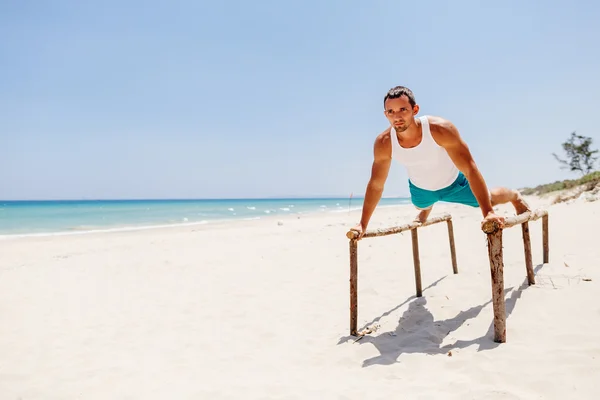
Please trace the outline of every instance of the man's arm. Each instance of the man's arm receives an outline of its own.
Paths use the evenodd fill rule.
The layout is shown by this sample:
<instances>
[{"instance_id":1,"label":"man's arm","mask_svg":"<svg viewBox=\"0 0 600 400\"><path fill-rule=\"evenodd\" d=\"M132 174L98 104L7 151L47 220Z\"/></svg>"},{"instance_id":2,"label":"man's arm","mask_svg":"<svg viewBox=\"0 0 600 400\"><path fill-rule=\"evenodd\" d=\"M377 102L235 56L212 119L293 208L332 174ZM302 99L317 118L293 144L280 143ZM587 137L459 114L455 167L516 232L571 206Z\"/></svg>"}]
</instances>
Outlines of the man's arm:
<instances>
[{"instance_id":1,"label":"man's arm","mask_svg":"<svg viewBox=\"0 0 600 400\"><path fill-rule=\"evenodd\" d=\"M386 139L390 136L383 133L376 138L374 145L374 158L371 171L371 176L367 186L360 224L363 230L365 230L376 207L381 198L388 175L391 163L391 142Z\"/></svg>"},{"instance_id":2,"label":"man's arm","mask_svg":"<svg viewBox=\"0 0 600 400\"><path fill-rule=\"evenodd\" d=\"M436 142L445 149L456 166L466 177L479 204L484 217L493 212L493 209L488 188L484 179L477 166L467 145L461 137L457 129L451 122L444 119L439 118L432 121L431 128L432 134Z\"/></svg>"}]
</instances>

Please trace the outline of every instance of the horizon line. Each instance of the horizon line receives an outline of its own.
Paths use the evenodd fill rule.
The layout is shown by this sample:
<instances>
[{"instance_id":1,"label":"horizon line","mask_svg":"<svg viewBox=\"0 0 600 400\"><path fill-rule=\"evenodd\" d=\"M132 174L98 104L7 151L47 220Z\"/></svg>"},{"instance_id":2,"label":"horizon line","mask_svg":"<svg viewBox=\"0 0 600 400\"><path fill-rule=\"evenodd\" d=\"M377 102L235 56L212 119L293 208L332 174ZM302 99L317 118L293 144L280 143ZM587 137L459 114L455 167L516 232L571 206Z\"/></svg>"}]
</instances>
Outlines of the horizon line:
<instances>
[{"instance_id":1,"label":"horizon line","mask_svg":"<svg viewBox=\"0 0 600 400\"><path fill-rule=\"evenodd\" d=\"M190 197L156 198L49 198L39 199L31 198L27 199L23 198L19 199L0 199L0 202L6 202L45 201L49 202L54 201L178 201L211 200L215 201L230 200L284 200L299 199L303 200L318 199L344 199L348 200L355 199L364 199L366 195L362 194L360 195L347 196L325 195L301 196L279 196L257 197L202 197L194 198ZM394 195L392 196L382 196L381 199L409 199L409 196Z\"/></svg>"}]
</instances>

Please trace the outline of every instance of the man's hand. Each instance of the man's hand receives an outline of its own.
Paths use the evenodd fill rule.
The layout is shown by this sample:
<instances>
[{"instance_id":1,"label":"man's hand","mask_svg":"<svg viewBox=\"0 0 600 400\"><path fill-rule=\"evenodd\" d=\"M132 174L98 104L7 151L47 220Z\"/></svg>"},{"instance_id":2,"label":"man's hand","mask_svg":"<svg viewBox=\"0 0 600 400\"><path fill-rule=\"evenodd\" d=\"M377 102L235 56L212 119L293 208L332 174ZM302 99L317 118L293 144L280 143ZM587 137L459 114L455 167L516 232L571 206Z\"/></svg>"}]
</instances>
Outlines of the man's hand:
<instances>
[{"instance_id":1,"label":"man's hand","mask_svg":"<svg viewBox=\"0 0 600 400\"><path fill-rule=\"evenodd\" d=\"M356 227L351 228L351 231L354 231L358 233L358 236L356 240L361 240L364 235L366 231L366 227L363 227L360 223L355 226Z\"/></svg>"},{"instance_id":2,"label":"man's hand","mask_svg":"<svg viewBox=\"0 0 600 400\"><path fill-rule=\"evenodd\" d=\"M505 218L497 215L492 211L490 211L486 216L482 222L482 227L488 221L495 221L500 229L503 229L504 227Z\"/></svg>"}]
</instances>

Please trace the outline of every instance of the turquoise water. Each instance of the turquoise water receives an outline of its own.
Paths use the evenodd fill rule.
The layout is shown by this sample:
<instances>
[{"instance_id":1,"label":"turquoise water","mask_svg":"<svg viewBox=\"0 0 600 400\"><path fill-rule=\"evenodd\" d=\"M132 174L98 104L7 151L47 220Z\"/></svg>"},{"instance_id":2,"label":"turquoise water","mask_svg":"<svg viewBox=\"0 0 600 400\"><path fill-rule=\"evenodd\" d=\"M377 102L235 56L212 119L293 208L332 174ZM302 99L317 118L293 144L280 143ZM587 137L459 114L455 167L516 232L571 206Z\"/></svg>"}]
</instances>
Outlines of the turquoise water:
<instances>
[{"instance_id":1,"label":"turquoise water","mask_svg":"<svg viewBox=\"0 0 600 400\"><path fill-rule=\"evenodd\" d=\"M0 235L17 235L50 234L70 232L82 232L100 230L136 228L180 224L201 224L227 220L247 220L294 214L305 214L319 212L342 212L362 208L363 198L296 199L243 199L221 200L107 200L85 201L0 201ZM380 201L379 206L408 204L410 200L403 198L384 199Z\"/></svg>"}]
</instances>

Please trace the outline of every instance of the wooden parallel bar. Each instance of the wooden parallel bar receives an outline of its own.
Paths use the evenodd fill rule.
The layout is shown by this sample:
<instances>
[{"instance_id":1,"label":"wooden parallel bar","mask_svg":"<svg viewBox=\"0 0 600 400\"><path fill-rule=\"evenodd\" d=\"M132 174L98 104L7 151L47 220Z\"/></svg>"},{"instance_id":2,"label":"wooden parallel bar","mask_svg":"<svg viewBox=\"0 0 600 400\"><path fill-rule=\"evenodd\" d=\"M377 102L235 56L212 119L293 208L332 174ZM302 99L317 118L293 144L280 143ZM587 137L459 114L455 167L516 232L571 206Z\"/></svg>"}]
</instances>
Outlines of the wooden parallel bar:
<instances>
[{"instance_id":1,"label":"wooden parallel bar","mask_svg":"<svg viewBox=\"0 0 600 400\"><path fill-rule=\"evenodd\" d=\"M548 214L547 210L539 210L529 211L514 217L506 218L503 226L501 226L495 221L486 221L482 226L483 232L487 234L488 252L491 272L492 288L492 298L494 318L494 341L501 343L506 342L506 318L504 292L502 235L504 229L520 224L522 227L525 261L528 281L529 285L535 284L535 278L533 269L529 222L542 218L544 263L548 262Z\"/></svg>"},{"instance_id":2,"label":"wooden parallel bar","mask_svg":"<svg viewBox=\"0 0 600 400\"><path fill-rule=\"evenodd\" d=\"M374 230L369 230L364 234L362 238L367 238L383 236L400 233L406 231L411 230L416 228L428 226L433 224L451 220L451 214L445 214L430 218L423 223L417 222L413 222L404 225ZM358 238L358 232L351 230L346 233L347 239L354 239Z\"/></svg>"},{"instance_id":3,"label":"wooden parallel bar","mask_svg":"<svg viewBox=\"0 0 600 400\"><path fill-rule=\"evenodd\" d=\"M422 287L418 238L417 228L423 227L442 222L447 221L448 225L449 240L452 259L452 263L454 274L458 273L457 263L452 222L450 214L443 214L436 217L430 218L423 223L414 221L404 225L383 229L368 231L363 236L363 238L383 236L402 232L410 230L412 239L416 291L417 297L422 297ZM351 230L345 235L350 239L349 243L350 261L350 333L354 336L358 336L357 327L358 285L358 232Z\"/></svg>"}]
</instances>

